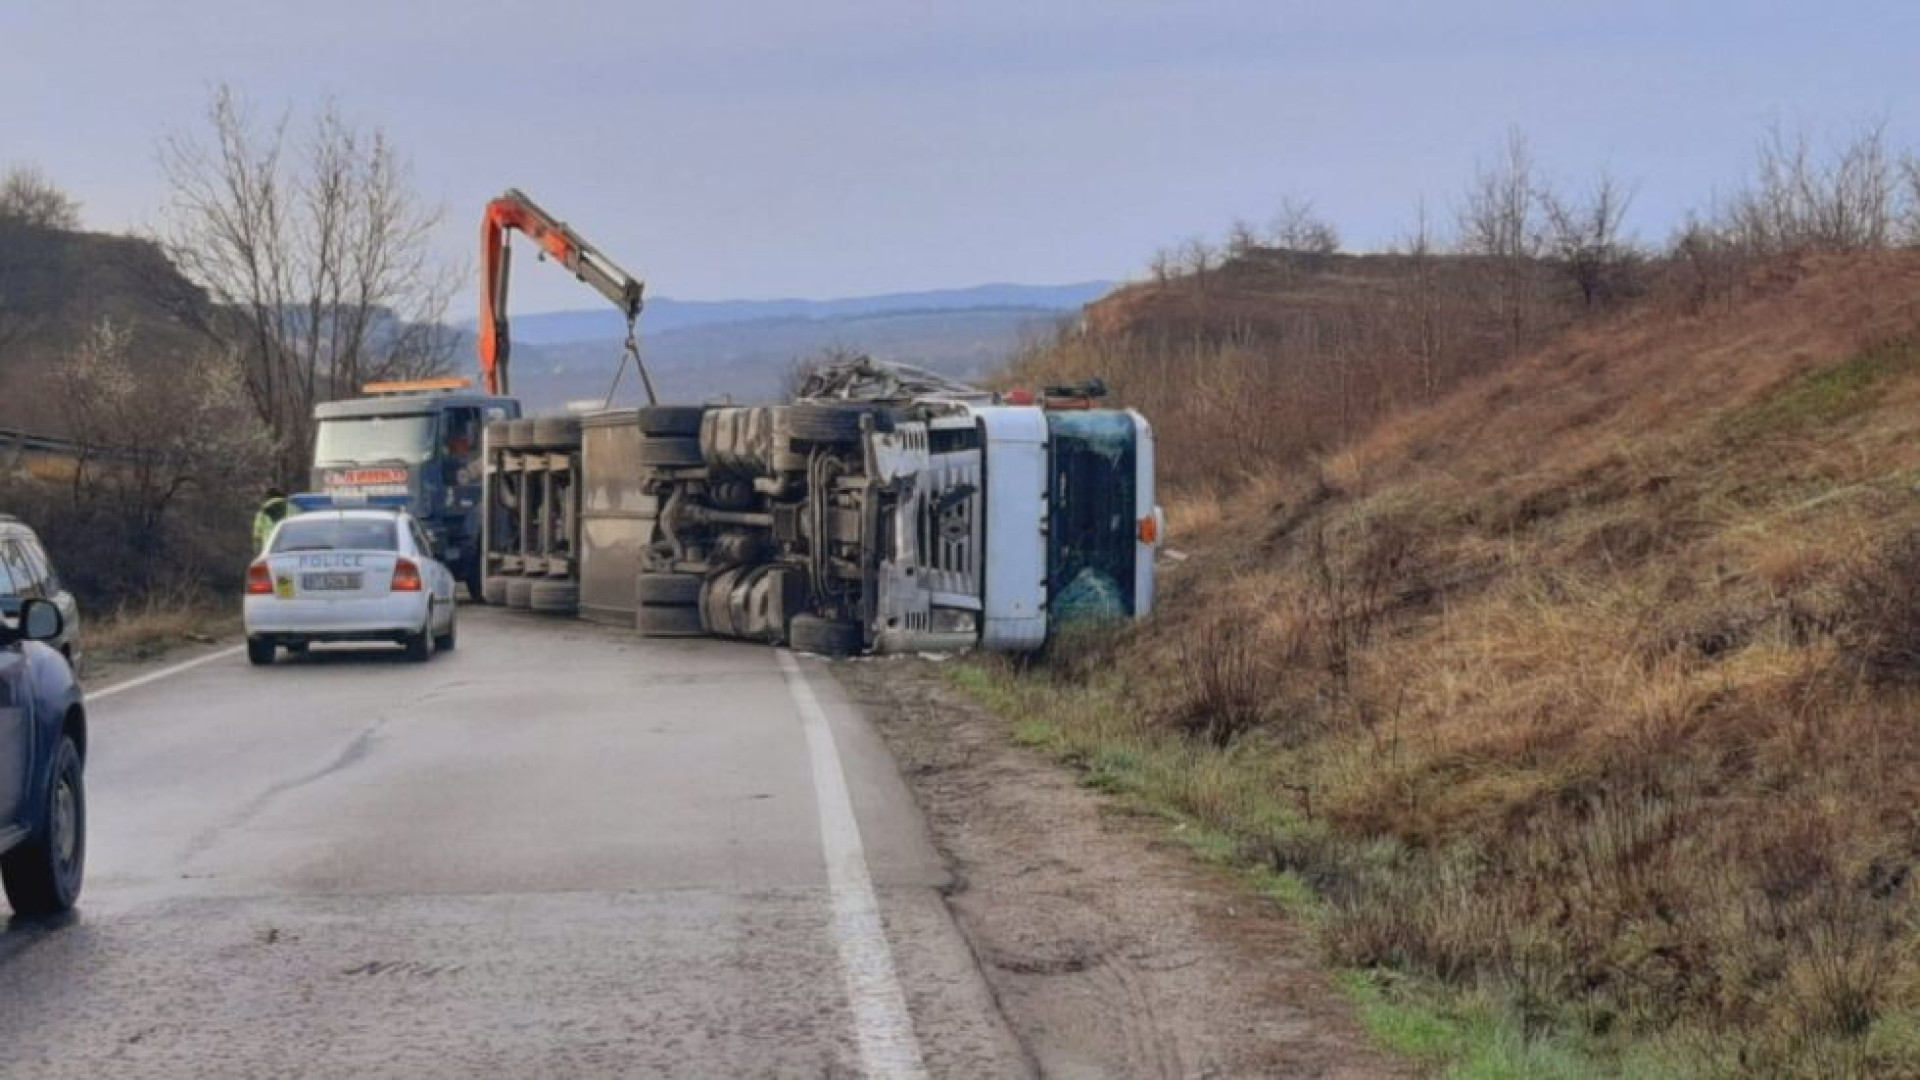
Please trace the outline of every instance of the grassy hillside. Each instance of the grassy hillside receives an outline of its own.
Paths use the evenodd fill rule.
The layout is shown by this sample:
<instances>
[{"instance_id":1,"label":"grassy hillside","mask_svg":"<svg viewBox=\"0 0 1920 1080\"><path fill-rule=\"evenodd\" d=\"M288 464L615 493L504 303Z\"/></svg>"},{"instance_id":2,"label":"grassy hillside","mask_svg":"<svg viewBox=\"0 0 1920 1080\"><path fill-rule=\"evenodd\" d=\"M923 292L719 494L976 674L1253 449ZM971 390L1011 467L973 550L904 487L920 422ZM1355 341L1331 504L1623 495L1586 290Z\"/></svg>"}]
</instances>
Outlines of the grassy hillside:
<instances>
[{"instance_id":1,"label":"grassy hillside","mask_svg":"<svg viewBox=\"0 0 1920 1080\"><path fill-rule=\"evenodd\" d=\"M1385 1038L1469 1074L1920 1076L1920 540L1920 253L1786 259L1708 308L1646 300L1609 319L1550 331L1543 345L1464 382L1430 406L1403 406L1363 437L1288 467L1252 468L1235 495L1186 483L1160 612L1137 629L1067 644L1031 671L982 665L963 676L1017 719L1021 736L1070 757L1096 782L1178 816L1211 852L1255 868L1266 888L1309 912Z\"/></svg>"}]
</instances>

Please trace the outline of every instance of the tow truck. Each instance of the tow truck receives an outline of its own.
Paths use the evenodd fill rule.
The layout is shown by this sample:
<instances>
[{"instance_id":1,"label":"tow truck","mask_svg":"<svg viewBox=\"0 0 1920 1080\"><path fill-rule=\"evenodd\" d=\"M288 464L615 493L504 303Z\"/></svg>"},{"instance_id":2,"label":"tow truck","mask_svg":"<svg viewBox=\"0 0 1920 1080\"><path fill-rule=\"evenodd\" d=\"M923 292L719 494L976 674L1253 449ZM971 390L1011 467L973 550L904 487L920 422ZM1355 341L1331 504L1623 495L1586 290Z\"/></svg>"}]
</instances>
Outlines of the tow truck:
<instances>
[{"instance_id":1,"label":"tow truck","mask_svg":"<svg viewBox=\"0 0 1920 1080\"><path fill-rule=\"evenodd\" d=\"M435 399L485 422L476 487L448 481L439 496L464 509L469 490L482 522L477 563L463 562L473 533L447 530L448 560L488 603L626 626L653 637L715 636L777 644L828 655L969 649L1033 651L1068 624L1142 618L1153 608L1155 555L1165 523L1155 500L1153 430L1135 410L1102 408L1099 381L1003 397L914 367L859 358L816 372L791 404L660 404L639 352L635 329L644 304L645 284L518 190L489 202L482 224L479 354L482 394ZM526 418L510 395L508 288L514 230L609 300L627 319L626 354L639 370L648 406ZM377 490L402 483L397 467L358 461L315 465L328 490ZM422 398L405 407L364 401L331 406L325 421L420 414ZM463 459L423 448L424 425L407 442L425 466Z\"/></svg>"}]
</instances>

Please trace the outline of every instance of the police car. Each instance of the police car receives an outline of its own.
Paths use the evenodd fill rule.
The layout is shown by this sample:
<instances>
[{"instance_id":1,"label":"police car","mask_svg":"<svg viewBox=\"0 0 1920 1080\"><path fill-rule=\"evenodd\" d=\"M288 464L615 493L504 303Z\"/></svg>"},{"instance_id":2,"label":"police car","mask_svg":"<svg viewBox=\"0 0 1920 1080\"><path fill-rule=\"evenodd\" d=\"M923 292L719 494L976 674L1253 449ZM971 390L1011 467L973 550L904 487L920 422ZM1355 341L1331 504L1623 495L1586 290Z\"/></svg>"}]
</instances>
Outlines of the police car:
<instances>
[{"instance_id":1,"label":"police car","mask_svg":"<svg viewBox=\"0 0 1920 1080\"><path fill-rule=\"evenodd\" d=\"M298 655L314 642L394 642L404 646L409 660L426 662L436 650L453 650L457 638L453 574L434 557L432 546L415 519L404 508L404 496L385 506L379 497L295 495L291 500L296 511L276 526L261 556L248 567L244 604L248 658L255 666L272 664L279 648Z\"/></svg>"}]
</instances>

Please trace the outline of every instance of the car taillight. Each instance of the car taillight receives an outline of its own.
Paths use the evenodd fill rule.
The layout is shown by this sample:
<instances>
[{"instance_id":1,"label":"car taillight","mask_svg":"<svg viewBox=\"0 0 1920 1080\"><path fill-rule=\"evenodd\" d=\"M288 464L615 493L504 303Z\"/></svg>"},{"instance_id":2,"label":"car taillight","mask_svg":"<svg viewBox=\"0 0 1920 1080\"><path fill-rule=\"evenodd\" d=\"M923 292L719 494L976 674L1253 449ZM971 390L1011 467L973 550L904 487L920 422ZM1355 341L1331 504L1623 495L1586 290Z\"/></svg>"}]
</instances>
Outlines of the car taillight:
<instances>
[{"instance_id":1,"label":"car taillight","mask_svg":"<svg viewBox=\"0 0 1920 1080\"><path fill-rule=\"evenodd\" d=\"M391 592L413 592L422 590L422 583L417 565L409 559L401 558L396 560L390 587Z\"/></svg>"},{"instance_id":2,"label":"car taillight","mask_svg":"<svg viewBox=\"0 0 1920 1080\"><path fill-rule=\"evenodd\" d=\"M251 564L248 570L246 589L247 595L267 595L273 592L272 578L268 565L264 561Z\"/></svg>"}]
</instances>

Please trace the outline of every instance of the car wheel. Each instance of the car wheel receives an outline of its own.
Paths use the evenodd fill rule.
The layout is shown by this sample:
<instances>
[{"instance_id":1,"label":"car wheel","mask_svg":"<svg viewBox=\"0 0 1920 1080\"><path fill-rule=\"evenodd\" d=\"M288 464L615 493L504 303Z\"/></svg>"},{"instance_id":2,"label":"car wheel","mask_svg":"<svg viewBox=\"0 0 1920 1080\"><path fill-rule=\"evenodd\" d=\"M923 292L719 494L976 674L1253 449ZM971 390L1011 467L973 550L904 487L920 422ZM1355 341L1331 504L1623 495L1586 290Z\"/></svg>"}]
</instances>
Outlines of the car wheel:
<instances>
[{"instance_id":1,"label":"car wheel","mask_svg":"<svg viewBox=\"0 0 1920 1080\"><path fill-rule=\"evenodd\" d=\"M642 606L636 610L636 627L643 636L654 637L697 637L705 634L698 608L690 606Z\"/></svg>"},{"instance_id":2,"label":"car wheel","mask_svg":"<svg viewBox=\"0 0 1920 1080\"><path fill-rule=\"evenodd\" d=\"M436 639L432 631L434 618L433 609L430 603L425 624L419 632L407 636L404 643L406 659L410 662L423 663L431 659Z\"/></svg>"},{"instance_id":3,"label":"car wheel","mask_svg":"<svg viewBox=\"0 0 1920 1080\"><path fill-rule=\"evenodd\" d=\"M246 643L248 661L255 666L265 666L270 665L274 662L275 654L275 646L271 640L255 637L249 637Z\"/></svg>"},{"instance_id":4,"label":"car wheel","mask_svg":"<svg viewBox=\"0 0 1920 1080\"><path fill-rule=\"evenodd\" d=\"M789 644L793 650L831 657L847 656L858 652L863 644L860 626L855 622L826 619L812 614L801 614L794 617L789 626Z\"/></svg>"},{"instance_id":5,"label":"car wheel","mask_svg":"<svg viewBox=\"0 0 1920 1080\"><path fill-rule=\"evenodd\" d=\"M434 637L434 646L436 650L447 652L454 651L457 645L457 605L450 605L447 624L445 632Z\"/></svg>"},{"instance_id":6,"label":"car wheel","mask_svg":"<svg viewBox=\"0 0 1920 1080\"><path fill-rule=\"evenodd\" d=\"M86 807L81 757L72 739L63 737L54 757L52 782L48 786L48 803L45 809L43 833L0 857L0 882L14 911L25 916L45 916L69 910L79 898L84 874Z\"/></svg>"}]
</instances>

